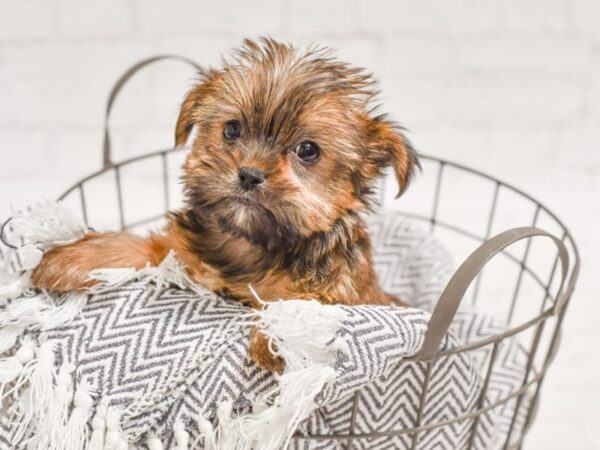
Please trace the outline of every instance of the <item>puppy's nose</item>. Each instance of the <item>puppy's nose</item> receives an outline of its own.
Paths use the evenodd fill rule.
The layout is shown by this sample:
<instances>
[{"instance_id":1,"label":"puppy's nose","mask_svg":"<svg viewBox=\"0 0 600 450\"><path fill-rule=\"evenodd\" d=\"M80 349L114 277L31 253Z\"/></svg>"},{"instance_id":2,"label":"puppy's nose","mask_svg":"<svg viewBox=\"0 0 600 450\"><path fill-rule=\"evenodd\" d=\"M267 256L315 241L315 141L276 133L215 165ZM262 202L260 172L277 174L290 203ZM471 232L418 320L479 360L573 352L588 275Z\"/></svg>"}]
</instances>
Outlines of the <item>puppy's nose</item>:
<instances>
[{"instance_id":1,"label":"puppy's nose","mask_svg":"<svg viewBox=\"0 0 600 450\"><path fill-rule=\"evenodd\" d=\"M258 185L265 181L265 173L258 169L245 167L241 167L239 171L239 176L240 184L243 189L247 191L254 189Z\"/></svg>"}]
</instances>

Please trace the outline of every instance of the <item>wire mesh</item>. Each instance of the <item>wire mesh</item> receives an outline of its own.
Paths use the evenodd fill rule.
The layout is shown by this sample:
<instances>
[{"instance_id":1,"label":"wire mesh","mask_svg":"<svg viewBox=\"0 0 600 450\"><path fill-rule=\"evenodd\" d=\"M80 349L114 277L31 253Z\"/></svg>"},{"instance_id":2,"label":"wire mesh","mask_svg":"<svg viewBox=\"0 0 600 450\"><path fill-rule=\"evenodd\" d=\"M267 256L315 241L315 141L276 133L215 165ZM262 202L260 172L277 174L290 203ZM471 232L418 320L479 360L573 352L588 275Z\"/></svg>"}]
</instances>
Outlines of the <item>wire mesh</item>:
<instances>
[{"instance_id":1,"label":"wire mesh","mask_svg":"<svg viewBox=\"0 0 600 450\"><path fill-rule=\"evenodd\" d=\"M434 233L446 236L445 243L459 237L467 239L472 247L488 239L496 228L500 215L500 198L504 192L509 192L527 203L533 212L530 219L523 220L522 225L539 226L543 214L546 219L546 226L552 226L569 253L571 262L567 270L567 279L559 305L560 286L555 285L559 262L559 252L542 258L546 263L551 260L550 269L546 273L532 263L537 249L529 238L522 252L502 250L501 257L516 268L512 287L507 293L506 331L478 342L470 342L456 348L437 352L433 358L422 362L425 371L416 421L413 428L397 429L392 423L388 429L362 433L356 432L355 427L359 393L355 393L348 432L344 434L309 436L315 440L338 440L345 443L346 448L351 449L357 440L404 435L409 437L412 449L417 448L419 435L430 430L466 420L472 420L468 448L475 448L475 437L482 415L493 409L514 403L512 419L503 448L520 448L526 433L533 421L542 384L548 368L554 357L560 341L560 329L579 270L579 259L576 246L568 230L556 216L538 201L517 188L476 170L452 162L429 156L421 156L422 160L434 168L427 173L436 174L431 182L433 187L429 205L423 205L421 196L419 210L430 210L429 215L405 209L398 209L398 213L428 225ZM159 223L169 209L175 207L169 185L172 178L168 161L169 156L185 149L168 149L132 158L117 164L110 162L101 170L88 176L71 186L59 199L65 201L75 201L87 226L96 226L90 220L88 200L88 184L101 177L112 174L116 191L117 225L122 230L138 230ZM432 367L438 360L452 354L476 352L487 346L491 348L487 370L482 376L483 386L474 410L461 412L455 417L434 423L421 423L427 396ZM452 207L446 209L442 195L453 178L447 173L450 168L455 172L467 174L492 187L483 228L478 234L461 222L460 215L443 214L442 210L453 211ZM532 335L529 348L522 344L521 349L526 359L525 375L519 388L512 391L490 404L484 403L501 341L515 336L528 334ZM161 186L162 193L155 200L160 206L158 213L128 222L123 181L123 169L150 160L159 160L161 169L145 182ZM486 267L479 275L471 288L470 301L479 307L487 273L492 268ZM529 391L533 392L530 406L525 413L525 425L517 430L515 426L524 394ZM519 309L521 302L526 304L536 312L523 319ZM541 292L536 306L535 288ZM402 208L404 204L401 200L397 205ZM396 208L396 204L384 206ZM525 290L525 282L531 285Z\"/></svg>"}]
</instances>

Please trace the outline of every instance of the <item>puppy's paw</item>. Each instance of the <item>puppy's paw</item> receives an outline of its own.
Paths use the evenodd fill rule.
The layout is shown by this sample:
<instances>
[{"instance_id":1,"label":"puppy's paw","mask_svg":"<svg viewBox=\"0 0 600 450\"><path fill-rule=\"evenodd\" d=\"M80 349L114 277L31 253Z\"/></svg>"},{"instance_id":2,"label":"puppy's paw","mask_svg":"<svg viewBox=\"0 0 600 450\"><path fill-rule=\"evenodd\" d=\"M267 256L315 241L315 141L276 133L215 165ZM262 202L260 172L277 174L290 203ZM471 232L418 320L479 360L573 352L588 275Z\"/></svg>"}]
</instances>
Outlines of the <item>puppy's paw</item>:
<instances>
[{"instance_id":1,"label":"puppy's paw","mask_svg":"<svg viewBox=\"0 0 600 450\"><path fill-rule=\"evenodd\" d=\"M272 353L269 347L268 338L256 328L253 328L250 334L248 349L250 358L260 367L266 370L281 374L285 367L285 361L280 357Z\"/></svg>"},{"instance_id":2,"label":"puppy's paw","mask_svg":"<svg viewBox=\"0 0 600 450\"><path fill-rule=\"evenodd\" d=\"M55 248L45 253L40 263L32 272L31 279L33 286L39 289L45 289L60 292L64 292L76 290L83 290L94 283L88 280L89 273L92 269L86 261L85 255L78 253L77 249L71 246L64 246Z\"/></svg>"}]
</instances>

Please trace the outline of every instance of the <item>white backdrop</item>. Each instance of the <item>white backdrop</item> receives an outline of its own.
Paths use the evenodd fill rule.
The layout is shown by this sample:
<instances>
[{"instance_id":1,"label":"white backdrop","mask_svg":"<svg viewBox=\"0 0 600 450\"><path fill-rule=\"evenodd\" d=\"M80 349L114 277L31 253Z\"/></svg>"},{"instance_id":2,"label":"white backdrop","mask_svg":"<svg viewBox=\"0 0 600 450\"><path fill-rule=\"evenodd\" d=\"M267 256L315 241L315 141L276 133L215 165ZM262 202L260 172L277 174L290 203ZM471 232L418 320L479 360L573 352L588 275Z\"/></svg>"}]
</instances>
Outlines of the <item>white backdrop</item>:
<instances>
[{"instance_id":1,"label":"white backdrop","mask_svg":"<svg viewBox=\"0 0 600 450\"><path fill-rule=\"evenodd\" d=\"M565 325L564 344L544 387L541 410L526 447L534 449L599 449L600 395L600 302L593 297L600 289L594 270L600 270L600 220L600 2L593 0L426 0L422 2L373 0L229 0L225 2L146 0L77 1L73 0L0 0L0 216L7 215L11 204L19 207L42 196L53 198L75 180L100 167L101 127L106 95L113 81L135 60L157 53L179 53L205 64L218 64L219 55L245 38L265 34L299 43L316 42L337 47L342 58L370 69L381 82L383 108L410 130L410 135L418 150L474 166L512 183L542 200L570 227L583 252L583 274ZM165 63L136 77L116 106L114 147L117 161L148 150L172 146L172 129L180 100L193 81L193 73L176 63Z\"/></svg>"}]
</instances>

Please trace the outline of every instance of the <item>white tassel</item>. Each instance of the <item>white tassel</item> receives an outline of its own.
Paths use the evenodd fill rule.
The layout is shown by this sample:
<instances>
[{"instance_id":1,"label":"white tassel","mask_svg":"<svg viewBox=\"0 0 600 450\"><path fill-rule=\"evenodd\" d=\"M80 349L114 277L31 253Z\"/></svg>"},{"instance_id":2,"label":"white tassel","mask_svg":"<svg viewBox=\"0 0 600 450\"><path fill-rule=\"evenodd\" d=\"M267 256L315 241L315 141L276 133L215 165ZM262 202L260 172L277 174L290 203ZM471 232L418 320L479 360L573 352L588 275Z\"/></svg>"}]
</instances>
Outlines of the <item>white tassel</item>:
<instances>
[{"instance_id":1,"label":"white tassel","mask_svg":"<svg viewBox=\"0 0 600 450\"><path fill-rule=\"evenodd\" d=\"M13 356L0 359L0 405L4 400L11 392L17 392L24 383L28 381L34 368L35 348L35 343L29 339L24 339L20 347ZM6 386L14 381L15 384L11 390L5 393Z\"/></svg>"},{"instance_id":2,"label":"white tassel","mask_svg":"<svg viewBox=\"0 0 600 450\"><path fill-rule=\"evenodd\" d=\"M164 450L164 447L161 441L155 434L150 434L147 439L145 443L149 450Z\"/></svg>"},{"instance_id":3,"label":"white tassel","mask_svg":"<svg viewBox=\"0 0 600 450\"><path fill-rule=\"evenodd\" d=\"M139 280L137 270L133 268L105 268L93 270L89 274L88 279L100 282L89 288L88 292L95 294L106 292L107 290L117 288L132 281Z\"/></svg>"},{"instance_id":4,"label":"white tassel","mask_svg":"<svg viewBox=\"0 0 600 450\"><path fill-rule=\"evenodd\" d=\"M218 411L219 427L217 434L217 444L215 448L222 450L251 450L257 448L268 450L276 450L282 448L287 448L294 432L302 421L312 413L317 406L314 402L314 398L320 393L327 383L333 382L336 378L336 371L331 367L326 367L319 364L282 375L279 382L279 386L270 393L255 400L255 409L260 412L232 418L230 404Z\"/></svg>"},{"instance_id":5,"label":"white tassel","mask_svg":"<svg viewBox=\"0 0 600 450\"><path fill-rule=\"evenodd\" d=\"M32 297L25 298L21 298L7 305L3 311L0 311L0 327L5 327L9 325L24 327L30 330L46 330L55 328L68 323L75 319L86 305L88 297L85 293L73 292L64 295L59 301L59 304L55 304L52 298L42 293Z\"/></svg>"},{"instance_id":6,"label":"white tassel","mask_svg":"<svg viewBox=\"0 0 600 450\"><path fill-rule=\"evenodd\" d=\"M59 443L64 442L65 437L70 430L66 429L69 418L69 410L73 396L73 373L75 366L69 363L63 363L60 368L56 377L56 388L53 393L54 397L53 401L49 406L45 415L47 419L44 424L36 425L36 431L34 436L27 446L28 450L38 449L37 450L60 449Z\"/></svg>"},{"instance_id":7,"label":"white tassel","mask_svg":"<svg viewBox=\"0 0 600 450\"><path fill-rule=\"evenodd\" d=\"M102 450L104 446L104 440L106 428L106 416L109 405L109 399L103 398L98 405L94 416L91 422L92 432L87 450Z\"/></svg>"},{"instance_id":8,"label":"white tassel","mask_svg":"<svg viewBox=\"0 0 600 450\"><path fill-rule=\"evenodd\" d=\"M122 412L120 408L114 407L109 407L106 416L106 430L104 450L121 450L124 445L127 449L128 443L122 432L120 422Z\"/></svg>"},{"instance_id":9,"label":"white tassel","mask_svg":"<svg viewBox=\"0 0 600 450\"><path fill-rule=\"evenodd\" d=\"M87 231L84 223L72 214L59 203L45 201L37 204L25 211L15 212L11 221L11 227L13 230L13 236L23 238L26 244L40 244L45 248L50 248L55 246L68 244L82 237Z\"/></svg>"},{"instance_id":10,"label":"white tassel","mask_svg":"<svg viewBox=\"0 0 600 450\"><path fill-rule=\"evenodd\" d=\"M6 304L8 300L12 300L20 297L29 284L29 274L24 274L20 275L16 274L1 274L3 275L0 279L0 307Z\"/></svg>"},{"instance_id":11,"label":"white tassel","mask_svg":"<svg viewBox=\"0 0 600 450\"><path fill-rule=\"evenodd\" d=\"M183 266L176 258L174 251L171 250L169 253L158 266L147 266L138 270L131 268L114 268L100 269L90 272L89 279L100 282L90 288L88 292L95 293L101 293L121 286L132 281L136 281L145 280L152 283L156 286L154 297L158 296L162 288L170 284L182 289L189 289L196 290L201 289L188 276Z\"/></svg>"},{"instance_id":12,"label":"white tassel","mask_svg":"<svg viewBox=\"0 0 600 450\"><path fill-rule=\"evenodd\" d=\"M78 385L73 398L73 408L67 424L64 431L63 440L63 444L57 447L67 450L79 450L84 449L88 439L89 433L88 426L88 422L93 405L92 390L86 381L82 381Z\"/></svg>"},{"instance_id":13,"label":"white tassel","mask_svg":"<svg viewBox=\"0 0 600 450\"><path fill-rule=\"evenodd\" d=\"M183 422L178 418L173 425L173 429L176 445L175 450L188 450L189 438L189 433L185 430L185 426Z\"/></svg>"},{"instance_id":14,"label":"white tassel","mask_svg":"<svg viewBox=\"0 0 600 450\"><path fill-rule=\"evenodd\" d=\"M50 450L59 449L58 443L63 442L67 432L66 428L69 417L69 410L73 397L72 374L74 370L74 366L69 363L63 363L56 377L56 389L54 390L53 401L49 406L45 415L47 419L44 424L36 424L36 432L32 439L28 444L28 450Z\"/></svg>"},{"instance_id":15,"label":"white tassel","mask_svg":"<svg viewBox=\"0 0 600 450\"><path fill-rule=\"evenodd\" d=\"M271 345L286 362L284 373L278 379L278 386L253 400L253 413L233 418L231 402L223 402L217 409L218 426L215 433L207 422L200 421L198 426L204 429L204 436L211 437L205 441L218 450L277 450L288 446L294 432L300 423L317 408L314 399L328 383L333 383L337 376L334 366L338 351L348 348L345 342L337 336L348 313L338 306L322 305L315 301L290 300L264 304L264 309L252 314L250 324L255 325L268 338Z\"/></svg>"},{"instance_id":16,"label":"white tassel","mask_svg":"<svg viewBox=\"0 0 600 450\"><path fill-rule=\"evenodd\" d=\"M37 424L38 429L44 429L48 418L48 412L55 398L54 385L56 376L54 344L49 341L40 344L36 352L37 360L37 364L30 381L29 386L24 395L29 396L29 405L33 408L32 415Z\"/></svg>"},{"instance_id":17,"label":"white tassel","mask_svg":"<svg viewBox=\"0 0 600 450\"><path fill-rule=\"evenodd\" d=\"M26 271L28 270L32 270L38 266L42 260L43 252L38 245L29 244L19 248L16 250L20 264L21 269Z\"/></svg>"},{"instance_id":18,"label":"white tassel","mask_svg":"<svg viewBox=\"0 0 600 450\"><path fill-rule=\"evenodd\" d=\"M198 441L203 438L204 442L203 446L204 450L217 450L216 441L215 431L210 421L205 418L199 415L196 419L196 424L198 429L199 437L193 442L192 448L198 448Z\"/></svg>"},{"instance_id":19,"label":"white tassel","mask_svg":"<svg viewBox=\"0 0 600 450\"><path fill-rule=\"evenodd\" d=\"M87 303L88 295L80 292L72 292L64 295L60 302L60 304L41 313L38 319L40 330L47 330L59 327L67 324L73 321L80 314Z\"/></svg>"},{"instance_id":20,"label":"white tassel","mask_svg":"<svg viewBox=\"0 0 600 450\"><path fill-rule=\"evenodd\" d=\"M15 431L13 435L13 444L18 444L23 438L29 430L42 430L46 428L48 419L47 414L54 397L54 381L56 375L54 365L55 358L53 342L43 342L36 350L36 358L32 364L32 369L27 380L22 378L15 388L20 384L24 385L28 380L28 385L16 400L15 407L18 414L18 419L13 422Z\"/></svg>"},{"instance_id":21,"label":"white tassel","mask_svg":"<svg viewBox=\"0 0 600 450\"><path fill-rule=\"evenodd\" d=\"M337 336L338 331L344 327L343 322L347 315L345 310L335 305L324 305L314 300L287 300L274 302L262 302L265 308L254 312L249 316L256 320L248 323L254 325L269 338L271 349L285 360L288 371L305 368L310 364L319 363L328 365L334 361L338 351L346 351L347 347L345 341Z\"/></svg>"},{"instance_id":22,"label":"white tassel","mask_svg":"<svg viewBox=\"0 0 600 450\"><path fill-rule=\"evenodd\" d=\"M44 293L36 296L27 298L21 298L17 301L14 301L7 305L4 310L0 311L0 327L4 327L11 324L16 325L21 325L27 327L31 327L39 324L39 319L51 309L54 307L50 299Z\"/></svg>"},{"instance_id":23,"label":"white tassel","mask_svg":"<svg viewBox=\"0 0 600 450\"><path fill-rule=\"evenodd\" d=\"M57 442L65 435L64 431L68 423L70 406L74 396L73 383L73 373L76 367L68 362L64 362L60 368L56 380L56 386L53 405L51 409L48 413L48 428L45 434L47 436L51 436L49 443ZM46 447L40 446L40 450L44 448L50 448L50 444Z\"/></svg>"},{"instance_id":24,"label":"white tassel","mask_svg":"<svg viewBox=\"0 0 600 450\"><path fill-rule=\"evenodd\" d=\"M24 330L24 326L18 325L8 325L3 328L0 328L0 354L7 352L9 349L13 348L16 342L17 338L23 334Z\"/></svg>"}]
</instances>

